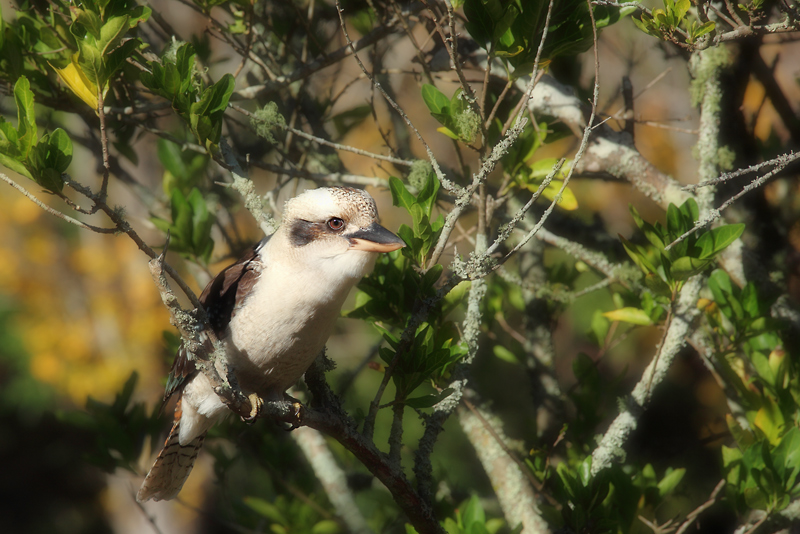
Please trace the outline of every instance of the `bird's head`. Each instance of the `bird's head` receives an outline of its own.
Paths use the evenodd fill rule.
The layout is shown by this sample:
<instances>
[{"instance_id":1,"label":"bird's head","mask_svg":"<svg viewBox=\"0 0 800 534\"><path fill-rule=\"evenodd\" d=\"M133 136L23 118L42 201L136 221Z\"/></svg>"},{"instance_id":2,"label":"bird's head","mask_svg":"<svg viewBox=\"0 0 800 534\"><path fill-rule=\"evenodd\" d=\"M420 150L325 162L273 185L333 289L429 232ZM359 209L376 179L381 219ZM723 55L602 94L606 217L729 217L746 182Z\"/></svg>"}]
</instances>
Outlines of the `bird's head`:
<instances>
[{"instance_id":1,"label":"bird's head","mask_svg":"<svg viewBox=\"0 0 800 534\"><path fill-rule=\"evenodd\" d=\"M359 278L368 270L378 253L393 251L405 246L404 242L397 236L379 224L379 218L374 200L366 191L345 187L329 187L307 191L288 201L285 206L281 228L294 252L308 262L317 262L330 268L335 267L348 277Z\"/></svg>"}]
</instances>

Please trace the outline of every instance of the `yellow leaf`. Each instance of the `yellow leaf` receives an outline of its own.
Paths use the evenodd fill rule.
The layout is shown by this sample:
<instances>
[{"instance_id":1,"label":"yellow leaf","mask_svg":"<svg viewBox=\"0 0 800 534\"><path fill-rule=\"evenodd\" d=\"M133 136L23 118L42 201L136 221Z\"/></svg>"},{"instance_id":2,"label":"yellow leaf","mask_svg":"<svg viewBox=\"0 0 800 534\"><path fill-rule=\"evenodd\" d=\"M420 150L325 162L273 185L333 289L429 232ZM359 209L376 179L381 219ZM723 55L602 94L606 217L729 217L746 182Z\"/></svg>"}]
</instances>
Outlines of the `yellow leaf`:
<instances>
[{"instance_id":1,"label":"yellow leaf","mask_svg":"<svg viewBox=\"0 0 800 534\"><path fill-rule=\"evenodd\" d=\"M437 131L455 140L459 140L459 139L458 135L457 135L448 128L443 126L438 128L437 127Z\"/></svg>"},{"instance_id":2,"label":"yellow leaf","mask_svg":"<svg viewBox=\"0 0 800 534\"><path fill-rule=\"evenodd\" d=\"M603 313L602 315L612 321L616 321L625 322L638 325L652 325L653 323L649 316L643 310L631 307L626 307Z\"/></svg>"},{"instance_id":3,"label":"yellow leaf","mask_svg":"<svg viewBox=\"0 0 800 534\"><path fill-rule=\"evenodd\" d=\"M576 197L569 187L566 187L563 192L560 200L557 206L565 210L570 211L576 210L578 207L578 203ZM561 189L563 182L559 180L554 180L543 190L542 195L550 201L554 200L559 190ZM529 184L528 188L534 192L538 189Z\"/></svg>"},{"instance_id":4,"label":"yellow leaf","mask_svg":"<svg viewBox=\"0 0 800 534\"><path fill-rule=\"evenodd\" d=\"M705 310L710 307L708 306L713 306L714 302L706 298L699 298L696 305L697 309L701 310Z\"/></svg>"},{"instance_id":5,"label":"yellow leaf","mask_svg":"<svg viewBox=\"0 0 800 534\"><path fill-rule=\"evenodd\" d=\"M97 86L87 78L80 67L77 63L77 53L69 65L63 69L53 68L62 80L69 88L77 96L94 110L97 110L98 105L97 94Z\"/></svg>"},{"instance_id":6,"label":"yellow leaf","mask_svg":"<svg viewBox=\"0 0 800 534\"><path fill-rule=\"evenodd\" d=\"M752 424L761 431L774 447L780 442L780 437L785 426L785 421L778 405L769 395L764 395L762 399L762 406L757 413Z\"/></svg>"}]
</instances>

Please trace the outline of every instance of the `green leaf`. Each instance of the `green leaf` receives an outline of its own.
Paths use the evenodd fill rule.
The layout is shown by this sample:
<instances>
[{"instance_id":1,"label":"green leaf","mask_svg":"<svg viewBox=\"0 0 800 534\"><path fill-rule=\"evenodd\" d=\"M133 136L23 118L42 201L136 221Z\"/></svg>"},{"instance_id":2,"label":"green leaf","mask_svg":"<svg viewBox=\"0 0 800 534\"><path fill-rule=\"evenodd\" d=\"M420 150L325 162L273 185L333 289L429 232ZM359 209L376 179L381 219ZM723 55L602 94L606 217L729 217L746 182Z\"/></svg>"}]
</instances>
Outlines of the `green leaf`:
<instances>
[{"instance_id":1,"label":"green leaf","mask_svg":"<svg viewBox=\"0 0 800 534\"><path fill-rule=\"evenodd\" d=\"M473 524L477 523L482 525L485 524L485 514L477 495L473 495L468 502L461 515L462 522L465 531L468 531Z\"/></svg>"},{"instance_id":2,"label":"green leaf","mask_svg":"<svg viewBox=\"0 0 800 534\"><path fill-rule=\"evenodd\" d=\"M152 9L147 6L142 6L140 5L135 7L129 12L130 18L130 27L134 27L140 23L146 22L150 17L152 13Z\"/></svg>"},{"instance_id":3,"label":"green leaf","mask_svg":"<svg viewBox=\"0 0 800 534\"><path fill-rule=\"evenodd\" d=\"M438 179L434 176L428 179L422 188L418 193L416 198L416 202L419 203L427 217L430 218L435 204L440 186Z\"/></svg>"},{"instance_id":4,"label":"green leaf","mask_svg":"<svg viewBox=\"0 0 800 534\"><path fill-rule=\"evenodd\" d=\"M341 532L341 528L337 522L333 520L328 519L322 520L314 524L311 530L311 534L336 534Z\"/></svg>"},{"instance_id":5,"label":"green leaf","mask_svg":"<svg viewBox=\"0 0 800 534\"><path fill-rule=\"evenodd\" d=\"M698 239L696 245L701 251L699 258L702 259L711 258L723 250L741 236L746 226L742 223L737 224L725 225L703 233Z\"/></svg>"},{"instance_id":6,"label":"green leaf","mask_svg":"<svg viewBox=\"0 0 800 534\"><path fill-rule=\"evenodd\" d=\"M699 259L688 256L684 256L673 261L669 271L674 280L685 280L701 272L709 266L711 265L713 260L709 259Z\"/></svg>"},{"instance_id":7,"label":"green leaf","mask_svg":"<svg viewBox=\"0 0 800 534\"><path fill-rule=\"evenodd\" d=\"M125 64L127 60L139 46L139 41L135 39L130 39L114 50L106 56L105 61L104 76L107 81L111 79L121 66Z\"/></svg>"},{"instance_id":8,"label":"green leaf","mask_svg":"<svg viewBox=\"0 0 800 534\"><path fill-rule=\"evenodd\" d=\"M212 86L212 96L206 113L210 115L216 113L221 113L226 110L231 96L235 88L235 78L230 74L226 74Z\"/></svg>"},{"instance_id":9,"label":"green leaf","mask_svg":"<svg viewBox=\"0 0 800 534\"><path fill-rule=\"evenodd\" d=\"M191 247L192 237L192 209L183 194L178 188L172 191L171 200L171 207L174 232L174 237L178 239L186 247Z\"/></svg>"},{"instance_id":10,"label":"green leaf","mask_svg":"<svg viewBox=\"0 0 800 534\"><path fill-rule=\"evenodd\" d=\"M657 273L658 271L651 261L647 258L646 251L644 248L629 241L621 235L618 235L628 255L641 270L646 273Z\"/></svg>"},{"instance_id":11,"label":"green leaf","mask_svg":"<svg viewBox=\"0 0 800 534\"><path fill-rule=\"evenodd\" d=\"M743 428L742 427L731 414L726 414L726 422L731 434L739 447L742 448L746 448L750 446L755 442L755 438L752 432Z\"/></svg>"},{"instance_id":12,"label":"green leaf","mask_svg":"<svg viewBox=\"0 0 800 534\"><path fill-rule=\"evenodd\" d=\"M763 353L759 351L753 351L750 355L750 359L756 371L763 381L771 386L775 386L775 377L772 368L769 364L768 357Z\"/></svg>"},{"instance_id":13,"label":"green leaf","mask_svg":"<svg viewBox=\"0 0 800 534\"><path fill-rule=\"evenodd\" d=\"M432 114L443 114L450 115L449 109L450 101L445 95L434 86L429 84L424 84L422 87L422 96L424 102Z\"/></svg>"},{"instance_id":14,"label":"green leaf","mask_svg":"<svg viewBox=\"0 0 800 534\"><path fill-rule=\"evenodd\" d=\"M659 496L663 497L671 493L677 486L683 478L686 472L686 468L673 469L669 468L666 474L658 484Z\"/></svg>"},{"instance_id":15,"label":"green leaf","mask_svg":"<svg viewBox=\"0 0 800 534\"><path fill-rule=\"evenodd\" d=\"M753 509L760 510L766 510L768 506L767 496L760 487L746 487L743 492L747 506Z\"/></svg>"},{"instance_id":16,"label":"green leaf","mask_svg":"<svg viewBox=\"0 0 800 534\"><path fill-rule=\"evenodd\" d=\"M679 24L689 10L691 6L691 0L676 0L674 7L675 25Z\"/></svg>"},{"instance_id":17,"label":"green leaf","mask_svg":"<svg viewBox=\"0 0 800 534\"><path fill-rule=\"evenodd\" d=\"M103 56L101 51L96 47L86 41L78 41L80 51L77 64L80 69L89 81L96 86L103 87L105 83Z\"/></svg>"},{"instance_id":18,"label":"green leaf","mask_svg":"<svg viewBox=\"0 0 800 534\"><path fill-rule=\"evenodd\" d=\"M596 362L584 352L579 352L573 361L572 366L572 372L577 381L584 386L591 385L597 382L599 375Z\"/></svg>"},{"instance_id":19,"label":"green leaf","mask_svg":"<svg viewBox=\"0 0 800 534\"><path fill-rule=\"evenodd\" d=\"M652 325L653 323L650 317L644 310L631 307L625 307L619 309L603 313L603 316L612 321L619 321L639 325Z\"/></svg>"},{"instance_id":20,"label":"green leaf","mask_svg":"<svg viewBox=\"0 0 800 534\"><path fill-rule=\"evenodd\" d=\"M411 208L416 202L415 198L407 189L401 180L392 176L389 180L390 192L391 190L393 201L393 205L399 207L406 209L410 214Z\"/></svg>"},{"instance_id":21,"label":"green leaf","mask_svg":"<svg viewBox=\"0 0 800 534\"><path fill-rule=\"evenodd\" d=\"M206 202L199 190L194 187L186 199L192 209L192 240L191 245L195 254L206 260L213 249L213 242L210 237L210 233L214 220L208 211Z\"/></svg>"},{"instance_id":22,"label":"green leaf","mask_svg":"<svg viewBox=\"0 0 800 534\"><path fill-rule=\"evenodd\" d=\"M744 311L749 318L758 318L761 314L759 305L758 296L755 286L752 282L748 282L742 289L740 296L740 301Z\"/></svg>"},{"instance_id":23,"label":"green leaf","mask_svg":"<svg viewBox=\"0 0 800 534\"><path fill-rule=\"evenodd\" d=\"M520 362L514 353L508 349L500 345L493 345L493 352L496 357L504 361L514 364L519 364Z\"/></svg>"},{"instance_id":24,"label":"green leaf","mask_svg":"<svg viewBox=\"0 0 800 534\"><path fill-rule=\"evenodd\" d=\"M604 316L602 311L598 309L595 309L592 317L590 330L593 335L594 340L599 347L603 347L610 327L609 319Z\"/></svg>"},{"instance_id":25,"label":"green leaf","mask_svg":"<svg viewBox=\"0 0 800 534\"><path fill-rule=\"evenodd\" d=\"M0 164L15 172L32 180L34 179L32 175L25 165L15 157L9 154L10 152L7 142L0 142ZM16 147L14 147L14 152L16 152Z\"/></svg>"},{"instance_id":26,"label":"green leaf","mask_svg":"<svg viewBox=\"0 0 800 534\"><path fill-rule=\"evenodd\" d=\"M643 32L649 35L658 36L660 32L658 32L653 28L652 24L652 20L648 16L643 14L641 20L634 17L630 18L636 26Z\"/></svg>"},{"instance_id":27,"label":"green leaf","mask_svg":"<svg viewBox=\"0 0 800 534\"><path fill-rule=\"evenodd\" d=\"M715 269L709 276L708 283L716 302L718 303L727 301L725 295L733 295L733 287L729 276L723 269Z\"/></svg>"},{"instance_id":28,"label":"green leaf","mask_svg":"<svg viewBox=\"0 0 800 534\"><path fill-rule=\"evenodd\" d=\"M104 25L101 30L97 45L102 55L106 55L117 47L129 28L129 15L111 17Z\"/></svg>"},{"instance_id":29,"label":"green leaf","mask_svg":"<svg viewBox=\"0 0 800 534\"><path fill-rule=\"evenodd\" d=\"M38 177L34 175L36 182L50 191L53 192L62 191L64 182L63 181L62 173L50 168L45 168L38 172Z\"/></svg>"},{"instance_id":30,"label":"green leaf","mask_svg":"<svg viewBox=\"0 0 800 534\"><path fill-rule=\"evenodd\" d=\"M494 26L493 19L488 10L489 2L484 3L483 0L465 0L464 5L464 12L468 20L465 26L470 34L481 47L487 50L494 33Z\"/></svg>"},{"instance_id":31,"label":"green leaf","mask_svg":"<svg viewBox=\"0 0 800 534\"><path fill-rule=\"evenodd\" d=\"M581 483L584 488L590 488L592 480L591 469L593 457L589 455L578 465L578 474L580 478Z\"/></svg>"},{"instance_id":32,"label":"green leaf","mask_svg":"<svg viewBox=\"0 0 800 534\"><path fill-rule=\"evenodd\" d=\"M644 279L645 285L656 294L662 296L671 297L672 291L669 285L663 280L659 274L653 273L647 273Z\"/></svg>"},{"instance_id":33,"label":"green leaf","mask_svg":"<svg viewBox=\"0 0 800 534\"><path fill-rule=\"evenodd\" d=\"M567 494L574 500L580 498L582 494L582 492L578 486L577 482L569 472L568 464L564 462L557 465L556 472Z\"/></svg>"},{"instance_id":34,"label":"green leaf","mask_svg":"<svg viewBox=\"0 0 800 534\"><path fill-rule=\"evenodd\" d=\"M800 469L800 429L792 425L789 430L782 437L779 444L772 452L772 456L775 469L781 475L781 479L789 483L785 487L790 488L794 485L794 481Z\"/></svg>"},{"instance_id":35,"label":"green leaf","mask_svg":"<svg viewBox=\"0 0 800 534\"><path fill-rule=\"evenodd\" d=\"M99 15L92 10L72 8L71 11L74 20L79 24L96 39L99 39L102 26L102 21Z\"/></svg>"},{"instance_id":36,"label":"green leaf","mask_svg":"<svg viewBox=\"0 0 800 534\"><path fill-rule=\"evenodd\" d=\"M8 122L0 115L0 133L5 138L0 140L0 142L4 142L6 145L5 152L13 148L15 154L20 154L17 146L18 140L18 133L11 123Z\"/></svg>"},{"instance_id":37,"label":"green leaf","mask_svg":"<svg viewBox=\"0 0 800 534\"><path fill-rule=\"evenodd\" d=\"M684 223L684 219L680 209L673 204L669 204L667 212L667 229L670 241L673 241L691 228L691 226L687 227Z\"/></svg>"},{"instance_id":38,"label":"green leaf","mask_svg":"<svg viewBox=\"0 0 800 534\"><path fill-rule=\"evenodd\" d=\"M420 281L420 287L423 291L427 291L432 289L434 285L439 279L445 267L441 264L437 264L432 266L429 270L425 272Z\"/></svg>"},{"instance_id":39,"label":"green leaf","mask_svg":"<svg viewBox=\"0 0 800 534\"><path fill-rule=\"evenodd\" d=\"M290 524L285 517L279 508L272 503L258 497L246 496L243 500L245 505L257 513L281 525L287 526Z\"/></svg>"},{"instance_id":40,"label":"green leaf","mask_svg":"<svg viewBox=\"0 0 800 534\"><path fill-rule=\"evenodd\" d=\"M689 230L699 218L699 208L696 202L693 198L689 198L680 206L680 211L683 216L685 228L684 232Z\"/></svg>"},{"instance_id":41,"label":"green leaf","mask_svg":"<svg viewBox=\"0 0 800 534\"><path fill-rule=\"evenodd\" d=\"M182 151L178 144L165 139L159 139L157 145L157 155L159 160L166 170L177 177L186 177L188 173L187 169L182 157Z\"/></svg>"},{"instance_id":42,"label":"green leaf","mask_svg":"<svg viewBox=\"0 0 800 534\"><path fill-rule=\"evenodd\" d=\"M66 171L72 159L73 151L73 146L71 140L66 132L59 127L49 135L47 140L43 137L40 143L47 142L47 153L45 157L45 163L46 167L60 174ZM58 182L63 182L59 179Z\"/></svg>"},{"instance_id":43,"label":"green leaf","mask_svg":"<svg viewBox=\"0 0 800 534\"><path fill-rule=\"evenodd\" d=\"M462 96L463 94L463 90L460 86L453 94L449 102L449 111L450 115L454 116L458 114L462 113L471 109L470 105L466 98Z\"/></svg>"},{"instance_id":44,"label":"green leaf","mask_svg":"<svg viewBox=\"0 0 800 534\"><path fill-rule=\"evenodd\" d=\"M21 76L14 85L14 96L17 109L18 120L17 129L17 147L22 157L26 158L38 139L37 128L34 109L34 97L33 93L30 89L30 83L25 76Z\"/></svg>"},{"instance_id":45,"label":"green leaf","mask_svg":"<svg viewBox=\"0 0 800 534\"><path fill-rule=\"evenodd\" d=\"M731 468L734 464L742 462L742 453L740 449L734 448L730 448L724 445L722 445L721 449L723 462L723 466L726 470Z\"/></svg>"},{"instance_id":46,"label":"green leaf","mask_svg":"<svg viewBox=\"0 0 800 534\"><path fill-rule=\"evenodd\" d=\"M692 34L692 41L715 30L715 21L708 21L695 28Z\"/></svg>"}]
</instances>

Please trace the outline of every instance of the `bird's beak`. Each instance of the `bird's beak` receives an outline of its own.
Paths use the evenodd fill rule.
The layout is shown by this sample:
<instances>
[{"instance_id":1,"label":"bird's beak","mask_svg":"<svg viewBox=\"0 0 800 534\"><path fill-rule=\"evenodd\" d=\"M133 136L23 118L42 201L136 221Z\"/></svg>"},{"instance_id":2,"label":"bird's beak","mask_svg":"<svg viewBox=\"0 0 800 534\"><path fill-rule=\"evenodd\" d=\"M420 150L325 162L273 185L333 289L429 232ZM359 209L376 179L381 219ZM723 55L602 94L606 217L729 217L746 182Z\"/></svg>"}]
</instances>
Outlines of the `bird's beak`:
<instances>
[{"instance_id":1,"label":"bird's beak","mask_svg":"<svg viewBox=\"0 0 800 534\"><path fill-rule=\"evenodd\" d=\"M373 223L366 228L358 230L346 236L349 240L351 250L359 250L371 252L390 252L396 250L405 246L405 243L396 235L377 223Z\"/></svg>"}]
</instances>

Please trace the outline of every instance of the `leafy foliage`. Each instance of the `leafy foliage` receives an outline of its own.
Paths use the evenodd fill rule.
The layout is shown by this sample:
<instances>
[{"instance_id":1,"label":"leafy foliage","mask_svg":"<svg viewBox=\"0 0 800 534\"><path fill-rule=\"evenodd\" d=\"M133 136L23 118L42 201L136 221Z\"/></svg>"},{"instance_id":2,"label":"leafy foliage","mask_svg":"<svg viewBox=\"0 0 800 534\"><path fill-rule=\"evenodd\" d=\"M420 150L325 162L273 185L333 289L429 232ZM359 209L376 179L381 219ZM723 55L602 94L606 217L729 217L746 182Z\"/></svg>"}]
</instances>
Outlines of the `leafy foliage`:
<instances>
[{"instance_id":1,"label":"leafy foliage","mask_svg":"<svg viewBox=\"0 0 800 534\"><path fill-rule=\"evenodd\" d=\"M655 471L651 465L647 464L631 478L630 469L618 467L602 471L595 477L591 476L591 456L576 465L571 462L558 464L553 480L554 490L559 501L570 503L561 510L562 525L574 531L580 531L589 528L597 532L627 532L644 509L656 507L662 500L675 490L686 471L682 469L669 469L660 480L656 476Z\"/></svg>"},{"instance_id":2,"label":"leafy foliage","mask_svg":"<svg viewBox=\"0 0 800 534\"><path fill-rule=\"evenodd\" d=\"M73 149L71 140L64 130L57 128L51 133L38 137L34 105L34 96L30 88L30 83L26 77L20 76L14 87L14 97L17 109L17 129L0 116L0 163L51 191L61 191L63 184L62 174L66 171L72 160Z\"/></svg>"},{"instance_id":3,"label":"leafy foliage","mask_svg":"<svg viewBox=\"0 0 800 534\"><path fill-rule=\"evenodd\" d=\"M178 188L174 188L171 195L172 223L158 218L151 219L162 231L167 232L173 240L170 245L172 250L191 255L207 264L213 251L214 243L210 235L211 229L214 222L214 217L209 211L205 200L197 188L193 188L187 196Z\"/></svg>"},{"instance_id":4,"label":"leafy foliage","mask_svg":"<svg viewBox=\"0 0 800 534\"><path fill-rule=\"evenodd\" d=\"M144 403L131 403L138 377L134 372L111 404L88 398L85 412L66 412L62 417L69 422L91 432L96 438L97 446L88 453L87 459L107 472L112 472L117 468L123 468L132 472L137 472L136 466L143 441L146 436L157 436L161 427L160 406L156 405L149 415ZM152 442L155 446L155 437Z\"/></svg>"},{"instance_id":5,"label":"leafy foliage","mask_svg":"<svg viewBox=\"0 0 800 534\"><path fill-rule=\"evenodd\" d=\"M436 220L432 220L433 210L437 195L440 186L438 180L430 173L415 197L398 178L391 177L389 182L394 204L405 209L412 216L413 228L402 224L397 233L409 247L402 249L403 254L420 266L424 265L425 259L437 241L444 223L444 217L440 214Z\"/></svg>"},{"instance_id":6,"label":"leafy foliage","mask_svg":"<svg viewBox=\"0 0 800 534\"><path fill-rule=\"evenodd\" d=\"M468 20L466 27L472 37L494 57L500 58L512 65L516 76L527 74L532 69L539 45L543 35L549 2L538 0L531 1L515 0L507 3L497 0L465 0L464 12ZM592 26L586 2L579 0L567 0L554 3L547 39L542 50L542 60L546 61L558 56L574 55L587 50L592 44ZM594 6L593 11L597 30L617 22L634 9L602 6Z\"/></svg>"},{"instance_id":7,"label":"leafy foliage","mask_svg":"<svg viewBox=\"0 0 800 534\"><path fill-rule=\"evenodd\" d=\"M639 29L648 34L663 39L677 41L678 37L676 33L681 26L685 29L686 41L690 44L694 44L700 37L715 31L715 23L709 20L703 23L698 22L694 17L687 16L692 5L690 0L663 0L664 9L655 9L650 16L643 14L640 21L634 17L632 19Z\"/></svg>"},{"instance_id":8,"label":"leafy foliage","mask_svg":"<svg viewBox=\"0 0 800 534\"><path fill-rule=\"evenodd\" d=\"M402 224L397 233L409 245L400 251L384 256L377 262L374 272L359 283L355 309L346 316L374 321L389 346L380 349L379 356L389 366L398 359L392 377L396 387L398 401L418 409L427 408L449 395L450 390L445 389L437 393L411 398L411 394L427 381L441 382L453 364L464 356L467 347L458 341L458 334L453 323L446 320L446 316L463 295L466 284L461 289L449 293L440 305L428 315L428 320L419 324L409 311L436 297L436 284L444 269L438 264L421 273L411 267L416 264L421 267L437 239L444 221L441 215L431 224L431 220L439 182L430 175L417 195L413 195L399 179L392 177L389 184L396 205L404 208L412 217L414 229ZM403 336L397 336L387 326L406 330Z\"/></svg>"},{"instance_id":9,"label":"leafy foliage","mask_svg":"<svg viewBox=\"0 0 800 534\"><path fill-rule=\"evenodd\" d=\"M205 147L212 155L217 154L222 126L222 117L234 90L235 82L232 75L228 74L209 87L202 87L202 83L195 73L195 52L192 45L184 43L174 48L167 49L159 62L155 61L149 63L152 73L142 73L141 80L144 86L171 102L174 110L188 125L200 145Z\"/></svg>"},{"instance_id":10,"label":"leafy foliage","mask_svg":"<svg viewBox=\"0 0 800 534\"><path fill-rule=\"evenodd\" d=\"M519 472L521 456L551 528L574 532L629 532L641 530L640 518L685 517L708 496L700 495L689 467L644 461L637 450L592 477L592 452L611 415L626 410L630 374L673 316L675 299L690 277L715 269L720 252L744 235L744 224L697 229L699 209L693 200L666 208L665 223L648 223L631 207L638 234L620 245L603 231L608 222L595 209L594 189L576 180L566 188L548 226L556 235L525 246L484 279L482 272L459 284L465 264L458 256L448 269L449 256L492 241L514 218L521 228L540 205L524 215L514 209L554 173L542 196L552 201L577 162L567 159L555 174L564 147L540 148L572 133L562 118L542 116L523 100L519 78L530 73L544 36L549 1L454 0L449 3L388 9L384 3L325 3L196 1L192 5L207 31L177 40L166 18L130 0L22 2L13 22L0 21L0 80L16 106L16 122L0 118L0 163L56 195L57 208L113 221L99 230L135 236L137 216L110 204L120 181L141 201L160 235L135 241L144 250L168 234L183 259L206 268L215 249L212 234L234 250L253 237L239 215L239 198L228 193L230 154L241 164L276 171L276 176L253 175L270 208L307 181L385 185L408 222L397 231L408 247L379 257L373 273L361 281L349 317L364 320L378 330L382 343L364 363L382 374L392 401L365 389L375 372L336 399L326 416L341 417L342 427L380 467L360 465L351 444L328 442L373 531L414 533L400 510L410 515L407 502L424 502L448 534L503 534L523 528L500 520L485 469L452 452L466 445L463 432L444 432L443 421L467 398L486 387L487 398L516 423L521 442L480 444L504 449L496 458ZM690 329L704 344L698 348L730 402L725 446L717 449L728 487L726 500L744 517L757 508L778 525L779 513L798 499L800 368L784 324L770 316L775 300L767 290L779 277L739 286L718 268L696 298L701 317ZM83 253L75 226L46 238L36 235L5 242L13 225L47 228L30 212L3 204L0 210L0 290L7 292L15 275L16 299L50 309L19 326L32 350L30 369L16 361L0 369L3 402L16 408L41 394L29 382L58 383L67 357L84 361L76 380L60 389L80 402L101 383L119 385L130 370L107 373L99 361L109 348L111 314L130 330L122 338L136 355L154 352L134 339L165 326L142 306L113 314L108 299L97 302L61 278L49 281L31 266L51 264L77 269L123 304L143 298L142 281L115 277L135 262L106 250ZM227 493L216 512L243 529L322 534L343 531L316 481L289 439L276 437L267 424L246 428L232 420L209 433L215 473ZM380 61L402 39L416 46L414 84L422 89L403 97L422 106L406 116L431 113L454 156L422 162L401 122L387 128L380 106L354 99L349 69L327 68L370 45L372 86L398 90L380 76L408 73ZM145 439L156 445L161 427L157 413L134 401L135 374L111 403L89 397L85 411L65 413L64 419L91 432L98 439L91 460L105 469L138 470ZM573 57L591 46L594 31L623 20L633 9L566 0L554 3L539 63L563 81L582 66ZM691 49L713 45L709 37L740 17L749 25L787 8L759 0L726 8L731 16L708 21L705 3L694 8L687 0L664 0L664 5L633 20L645 34ZM505 66L507 81L495 70L480 82L442 92L432 84L446 81L429 60L457 41L455 68L471 69L473 43L487 52L487 63ZM73 142L83 145L110 177L110 189L87 195L93 177L62 179L73 157ZM358 171L328 137L341 141L376 137L371 117L381 137L370 171ZM531 122L493 168L492 150L503 140L520 108ZM153 135L162 173L134 174L142 141ZM375 473L389 473L416 501L371 488ZM375 433L357 430L366 397L374 400ZM781 203L780 228L793 228L798 203L787 197ZM339 15L366 39L341 48ZM66 318L53 319L55 298L70 298ZM773 272L787 269L778 253L764 261ZM6 373L31 374L7 390ZM405 183L389 165L412 166ZM471 196L462 193L477 176L487 176ZM514 233L487 261L496 261L515 238ZM96 310L91 320L76 319L80 307ZM780 20L780 31L796 29L795 19ZM464 10L448 22L440 17L451 8ZM413 42L425 23L429 40ZM381 434L391 434L385 454ZM73 126L83 120L88 134ZM224 439L237 442L233 454ZM52 255L57 246L71 254Z\"/></svg>"},{"instance_id":11,"label":"leafy foliage","mask_svg":"<svg viewBox=\"0 0 800 534\"><path fill-rule=\"evenodd\" d=\"M531 192L536 192L547 176L551 173L557 162L556 158L534 158L535 152L546 143L558 139L548 134L548 129L550 125L546 122L542 122L535 126L529 126L524 129L519 139L508 151L501 160L508 173L514 177L513 182L507 186L509 190L515 187L526 189ZM563 184L563 180L569 172L570 161L565 161L549 184L542 192L542 196L551 201L555 199ZM568 187L563 190L558 207L568 211L572 211L578 209L578 202L572 190Z\"/></svg>"},{"instance_id":12,"label":"leafy foliage","mask_svg":"<svg viewBox=\"0 0 800 534\"><path fill-rule=\"evenodd\" d=\"M96 111L98 104L98 89L105 95L108 90L108 82L142 43L136 38L125 38L131 29L150 18L151 8L124 1L104 2L87 1L79 8L69 9L73 22L69 29L79 50L69 58L69 63L62 68L55 68L60 77L74 93Z\"/></svg>"},{"instance_id":13,"label":"leafy foliage","mask_svg":"<svg viewBox=\"0 0 800 534\"><path fill-rule=\"evenodd\" d=\"M450 100L434 86L429 84L424 84L422 88L422 97L432 116L443 125L438 131L455 140L460 140L466 143L473 143L480 127L480 119L472 109L461 88L457 89Z\"/></svg>"},{"instance_id":14,"label":"leafy foliage","mask_svg":"<svg viewBox=\"0 0 800 534\"><path fill-rule=\"evenodd\" d=\"M631 212L637 225L650 245L637 245L620 236L627 253L645 274L645 283L657 294L663 296L674 295L687 279L707 269L714 261L715 257L740 236L744 230L744 224L725 225L709 230L699 230L666 251L666 247L694 228L695 224L699 217L697 204L693 199L689 199L679 208L672 204L668 206L666 227L657 221L655 226L643 220L632 206Z\"/></svg>"}]
</instances>

